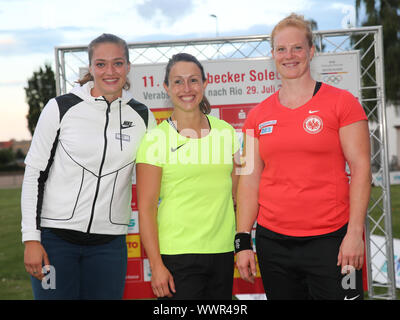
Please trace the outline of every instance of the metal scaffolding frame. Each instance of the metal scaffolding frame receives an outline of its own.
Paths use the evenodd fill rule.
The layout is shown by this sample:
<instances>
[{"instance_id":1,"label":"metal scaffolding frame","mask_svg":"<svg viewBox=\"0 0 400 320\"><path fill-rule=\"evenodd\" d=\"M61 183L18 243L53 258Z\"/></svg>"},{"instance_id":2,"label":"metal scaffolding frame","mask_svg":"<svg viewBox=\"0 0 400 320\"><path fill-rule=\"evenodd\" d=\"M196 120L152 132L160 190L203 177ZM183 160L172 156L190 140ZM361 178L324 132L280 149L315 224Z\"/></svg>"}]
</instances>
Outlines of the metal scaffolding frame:
<instances>
[{"instance_id":1,"label":"metal scaffolding frame","mask_svg":"<svg viewBox=\"0 0 400 320\"><path fill-rule=\"evenodd\" d=\"M372 150L371 159L375 173L382 177L378 185L374 187L367 214L365 234L366 242L366 261L368 281L368 296L373 299L396 299L396 290L392 230L389 169L384 78L383 41L382 26L376 26L314 32L315 41L317 52L344 52L354 50L360 50L361 46L368 49L361 52L360 58L361 72L361 84L360 101L369 117ZM150 64L167 62L173 54L184 51L192 54L201 60L238 59L270 56L270 35L255 35L249 36L224 37L170 41L128 43L131 64ZM79 68L88 67L87 46L61 46L55 48L55 61L56 87L58 95L68 92L74 85L79 76ZM382 272L381 267L373 264L373 257L378 254L383 255L386 260L386 272ZM375 234L384 238L383 244L374 240ZM367 77L373 85L365 86ZM368 98L364 98L363 92L369 92ZM380 281L375 281L379 274Z\"/></svg>"}]
</instances>

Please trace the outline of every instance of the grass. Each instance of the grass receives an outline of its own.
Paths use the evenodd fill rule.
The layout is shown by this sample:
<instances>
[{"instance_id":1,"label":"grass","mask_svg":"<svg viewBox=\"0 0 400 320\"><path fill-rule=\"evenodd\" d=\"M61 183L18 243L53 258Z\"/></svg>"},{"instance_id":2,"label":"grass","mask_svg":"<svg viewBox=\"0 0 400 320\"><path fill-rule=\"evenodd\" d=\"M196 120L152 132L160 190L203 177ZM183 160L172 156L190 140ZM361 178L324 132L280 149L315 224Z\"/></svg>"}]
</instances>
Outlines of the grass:
<instances>
[{"instance_id":1,"label":"grass","mask_svg":"<svg viewBox=\"0 0 400 320\"><path fill-rule=\"evenodd\" d=\"M2 189L0 192L0 233L1 237L0 246L0 300L20 300L33 299L29 276L26 272L23 262L23 255L24 247L21 241L20 222L21 222L20 201L21 189Z\"/></svg>"},{"instance_id":2,"label":"grass","mask_svg":"<svg viewBox=\"0 0 400 320\"><path fill-rule=\"evenodd\" d=\"M391 194L392 228L392 232L393 238L400 238L400 185L391 185ZM382 213L382 207L383 205L381 200L378 205L370 214L370 215L376 222ZM382 191L380 188L372 188L371 197L375 202L380 198ZM379 235L379 230L373 233ZM379 224L383 227L383 221ZM370 204L371 206L372 202L371 200Z\"/></svg>"},{"instance_id":3,"label":"grass","mask_svg":"<svg viewBox=\"0 0 400 320\"><path fill-rule=\"evenodd\" d=\"M28 300L33 299L29 276L25 271L23 260L23 255L24 247L21 241L20 222L21 222L20 203L21 188L17 189L0 189L0 233L1 237L0 246L0 300ZM400 238L400 185L391 186L392 215L393 237ZM380 189L374 188L372 192L372 197L378 199L380 195ZM397 298L400 299L400 290L397 290ZM378 215L377 210L370 215Z\"/></svg>"}]
</instances>

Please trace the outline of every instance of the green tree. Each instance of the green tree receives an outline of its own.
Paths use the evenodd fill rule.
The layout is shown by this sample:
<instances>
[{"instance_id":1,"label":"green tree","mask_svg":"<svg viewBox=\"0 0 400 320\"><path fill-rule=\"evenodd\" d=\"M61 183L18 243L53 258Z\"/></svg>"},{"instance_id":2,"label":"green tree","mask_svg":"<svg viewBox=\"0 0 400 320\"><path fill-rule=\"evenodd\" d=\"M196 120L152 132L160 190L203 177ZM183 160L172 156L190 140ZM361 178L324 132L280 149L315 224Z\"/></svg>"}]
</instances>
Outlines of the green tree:
<instances>
[{"instance_id":1,"label":"green tree","mask_svg":"<svg viewBox=\"0 0 400 320\"><path fill-rule=\"evenodd\" d=\"M385 72L385 88L386 100L395 104L400 104L400 40L400 0L356 0L355 2L357 18L358 21L362 7L364 10L365 20L361 22L361 26L371 26L382 25L383 29L384 70ZM367 50L367 48L362 49Z\"/></svg>"},{"instance_id":2,"label":"green tree","mask_svg":"<svg viewBox=\"0 0 400 320\"><path fill-rule=\"evenodd\" d=\"M314 19L311 19L307 20L309 23L312 31L317 31L318 29L318 24ZM318 42L314 40L314 44L318 51L322 52L325 50L325 46L322 42L321 44Z\"/></svg>"},{"instance_id":3,"label":"green tree","mask_svg":"<svg viewBox=\"0 0 400 320\"><path fill-rule=\"evenodd\" d=\"M28 128L31 134L33 135L38 120L41 112L46 103L52 98L56 96L56 92L55 75L50 65L46 63L44 68L40 67L39 70L34 72L31 78L28 79L28 86L24 88L26 95L26 99L29 106L29 109L27 117L28 123Z\"/></svg>"},{"instance_id":4,"label":"green tree","mask_svg":"<svg viewBox=\"0 0 400 320\"><path fill-rule=\"evenodd\" d=\"M2 166L7 165L11 163L15 160L15 155L12 150L11 148L7 149L1 149L0 152L0 166Z\"/></svg>"}]
</instances>

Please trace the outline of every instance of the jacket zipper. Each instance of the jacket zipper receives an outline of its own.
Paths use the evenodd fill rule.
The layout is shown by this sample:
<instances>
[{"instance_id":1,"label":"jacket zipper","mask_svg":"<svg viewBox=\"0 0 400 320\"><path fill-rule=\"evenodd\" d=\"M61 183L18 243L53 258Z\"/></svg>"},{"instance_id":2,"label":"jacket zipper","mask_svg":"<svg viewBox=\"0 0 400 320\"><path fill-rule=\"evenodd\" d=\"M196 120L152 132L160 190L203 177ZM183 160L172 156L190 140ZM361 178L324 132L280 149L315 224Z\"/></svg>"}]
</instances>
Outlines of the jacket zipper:
<instances>
[{"instance_id":1,"label":"jacket zipper","mask_svg":"<svg viewBox=\"0 0 400 320\"><path fill-rule=\"evenodd\" d=\"M109 116L111 103L109 103L104 97L104 100L107 104L106 117L106 121L104 129L104 146L102 160L100 165L98 177L95 194L92 206L91 214L88 227L87 229L87 233L90 233L91 226L93 221L96 203L99 191L102 172L103 167L104 165L107 147L107 131L109 120Z\"/></svg>"},{"instance_id":2,"label":"jacket zipper","mask_svg":"<svg viewBox=\"0 0 400 320\"><path fill-rule=\"evenodd\" d=\"M119 118L120 124L119 128L120 127L119 131L120 135L120 144L121 152L123 148L122 139L122 122L121 118L122 120L121 111L121 99L119 102Z\"/></svg>"}]
</instances>

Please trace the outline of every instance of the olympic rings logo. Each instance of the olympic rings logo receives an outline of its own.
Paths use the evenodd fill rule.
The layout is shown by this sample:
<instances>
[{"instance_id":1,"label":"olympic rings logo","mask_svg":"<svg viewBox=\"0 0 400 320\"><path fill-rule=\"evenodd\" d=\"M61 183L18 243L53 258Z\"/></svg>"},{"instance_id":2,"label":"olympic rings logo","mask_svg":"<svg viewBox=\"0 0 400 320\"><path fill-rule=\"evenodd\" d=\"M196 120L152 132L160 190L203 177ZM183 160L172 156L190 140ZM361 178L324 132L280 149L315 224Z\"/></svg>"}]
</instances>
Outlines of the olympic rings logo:
<instances>
[{"instance_id":1,"label":"olympic rings logo","mask_svg":"<svg viewBox=\"0 0 400 320\"><path fill-rule=\"evenodd\" d=\"M337 84L341 82L343 78L341 75L327 75L323 77L323 82L328 83Z\"/></svg>"}]
</instances>

